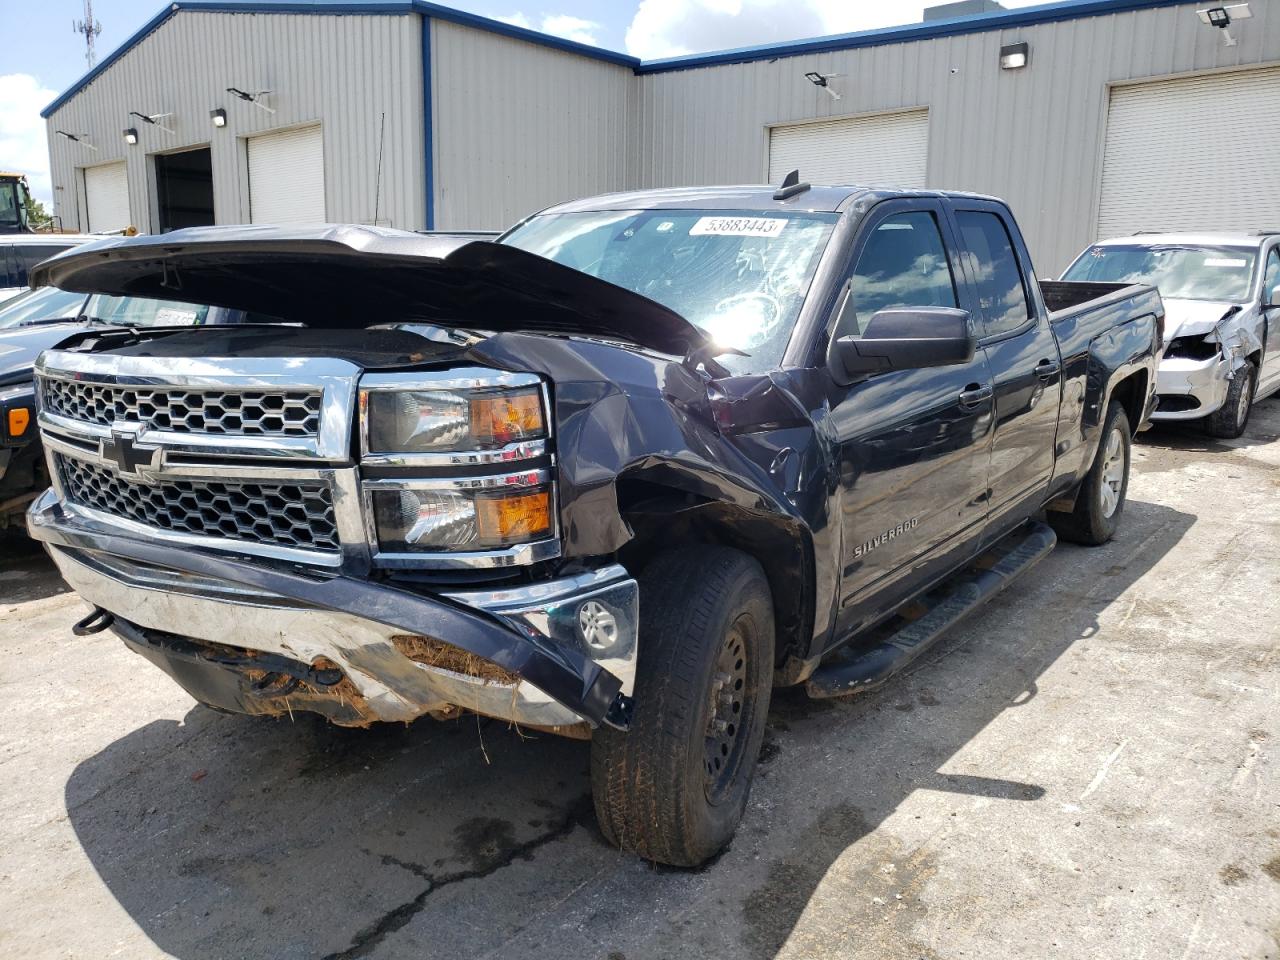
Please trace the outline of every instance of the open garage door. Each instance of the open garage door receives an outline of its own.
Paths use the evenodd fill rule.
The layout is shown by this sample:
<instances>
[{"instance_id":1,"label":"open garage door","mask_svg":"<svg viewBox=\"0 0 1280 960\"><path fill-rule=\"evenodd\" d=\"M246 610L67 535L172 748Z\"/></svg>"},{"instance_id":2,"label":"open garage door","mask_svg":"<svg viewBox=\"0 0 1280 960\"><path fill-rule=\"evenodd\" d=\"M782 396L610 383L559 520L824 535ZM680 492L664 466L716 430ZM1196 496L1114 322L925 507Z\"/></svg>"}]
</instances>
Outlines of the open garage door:
<instances>
[{"instance_id":1,"label":"open garage door","mask_svg":"<svg viewBox=\"0 0 1280 960\"><path fill-rule=\"evenodd\" d=\"M1104 156L1098 224L1098 238L1129 235L1138 231L1233 230L1280 227L1280 92L1280 69L1266 68L1115 87L1111 93Z\"/></svg>"},{"instance_id":2,"label":"open garage door","mask_svg":"<svg viewBox=\"0 0 1280 960\"><path fill-rule=\"evenodd\" d=\"M799 169L803 180L818 184L838 184L885 185L919 189L926 185L928 138L928 111L919 111L772 127L770 133L769 183L778 183L790 170Z\"/></svg>"},{"instance_id":3,"label":"open garage door","mask_svg":"<svg viewBox=\"0 0 1280 960\"><path fill-rule=\"evenodd\" d=\"M324 190L324 168L321 129L318 125L252 137L247 140L251 222L269 224L321 223L326 221Z\"/></svg>"},{"instance_id":4,"label":"open garage door","mask_svg":"<svg viewBox=\"0 0 1280 960\"><path fill-rule=\"evenodd\" d=\"M88 222L86 228L89 232L114 232L123 230L131 225L126 163L122 161L84 168L84 183Z\"/></svg>"}]
</instances>

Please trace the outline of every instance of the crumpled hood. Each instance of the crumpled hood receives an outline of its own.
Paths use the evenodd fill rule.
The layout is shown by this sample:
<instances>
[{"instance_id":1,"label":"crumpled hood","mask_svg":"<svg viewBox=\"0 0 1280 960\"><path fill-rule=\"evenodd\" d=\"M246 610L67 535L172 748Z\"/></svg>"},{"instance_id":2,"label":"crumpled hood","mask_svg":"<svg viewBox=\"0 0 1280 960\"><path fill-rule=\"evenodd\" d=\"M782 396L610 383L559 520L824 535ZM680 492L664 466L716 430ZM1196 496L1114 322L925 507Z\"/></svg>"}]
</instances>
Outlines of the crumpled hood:
<instances>
[{"instance_id":1,"label":"crumpled hood","mask_svg":"<svg viewBox=\"0 0 1280 960\"><path fill-rule=\"evenodd\" d=\"M30 272L33 286L52 284L68 290L182 300L245 310L315 327L352 328L418 320L475 330L573 334L625 341L677 356L708 342L703 332L660 303L513 246L350 224L292 228L247 226L189 228L157 236L115 237L71 249L39 265Z\"/></svg>"},{"instance_id":2,"label":"crumpled hood","mask_svg":"<svg viewBox=\"0 0 1280 960\"><path fill-rule=\"evenodd\" d=\"M1162 299L1166 311L1165 334L1165 344L1178 337L1203 336L1211 332L1229 311L1240 308L1239 304L1182 299Z\"/></svg>"},{"instance_id":3,"label":"crumpled hood","mask_svg":"<svg viewBox=\"0 0 1280 960\"><path fill-rule=\"evenodd\" d=\"M33 379L34 363L41 352L56 345L82 329L85 325L71 322L28 328L0 330L0 388Z\"/></svg>"}]
</instances>

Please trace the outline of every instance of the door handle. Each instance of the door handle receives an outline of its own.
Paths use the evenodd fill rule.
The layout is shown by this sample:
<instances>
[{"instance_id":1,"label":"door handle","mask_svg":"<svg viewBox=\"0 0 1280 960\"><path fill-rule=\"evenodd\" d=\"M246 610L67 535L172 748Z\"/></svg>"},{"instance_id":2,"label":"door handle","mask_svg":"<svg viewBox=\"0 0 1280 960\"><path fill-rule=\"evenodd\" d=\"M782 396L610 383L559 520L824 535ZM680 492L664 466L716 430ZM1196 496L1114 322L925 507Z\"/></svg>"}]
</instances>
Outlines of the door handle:
<instances>
[{"instance_id":1,"label":"door handle","mask_svg":"<svg viewBox=\"0 0 1280 960\"><path fill-rule=\"evenodd\" d=\"M980 385L975 383L970 385L959 394L960 405L964 407L975 407L988 400L993 396L993 388L989 385Z\"/></svg>"},{"instance_id":2,"label":"door handle","mask_svg":"<svg viewBox=\"0 0 1280 960\"><path fill-rule=\"evenodd\" d=\"M1060 365L1057 361L1045 359L1041 361L1034 369L1035 375L1042 380L1047 380L1060 371Z\"/></svg>"}]
</instances>

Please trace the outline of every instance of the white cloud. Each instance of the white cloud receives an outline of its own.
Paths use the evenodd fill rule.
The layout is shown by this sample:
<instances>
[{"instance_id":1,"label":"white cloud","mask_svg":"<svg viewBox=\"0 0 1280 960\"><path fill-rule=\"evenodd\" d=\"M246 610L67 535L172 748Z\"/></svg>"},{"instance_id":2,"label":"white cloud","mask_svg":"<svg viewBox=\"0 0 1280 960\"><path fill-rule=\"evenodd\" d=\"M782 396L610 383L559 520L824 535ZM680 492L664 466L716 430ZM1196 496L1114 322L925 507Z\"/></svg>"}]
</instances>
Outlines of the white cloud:
<instances>
[{"instance_id":1,"label":"white cloud","mask_svg":"<svg viewBox=\"0 0 1280 960\"><path fill-rule=\"evenodd\" d=\"M43 87L34 76L24 74L0 74L0 159L5 169L27 174L33 194L51 210L52 192L49 169L49 157L45 123L38 112L56 97L56 91Z\"/></svg>"},{"instance_id":2,"label":"white cloud","mask_svg":"<svg viewBox=\"0 0 1280 960\"><path fill-rule=\"evenodd\" d=\"M496 17L499 21L523 28L537 30L544 33L585 44L596 46L601 45L597 33L601 26L599 23L568 15L558 14L544 14L538 24L523 12L516 12L508 15Z\"/></svg>"},{"instance_id":3,"label":"white cloud","mask_svg":"<svg viewBox=\"0 0 1280 960\"><path fill-rule=\"evenodd\" d=\"M849 0L642 0L626 33L626 51L645 60L750 46L921 22L924 8L946 0L885 0L881 3L853 2ZM1040 0L1004 0L1005 7L1023 6Z\"/></svg>"},{"instance_id":4,"label":"white cloud","mask_svg":"<svg viewBox=\"0 0 1280 960\"><path fill-rule=\"evenodd\" d=\"M596 32L601 28L599 23L568 15L547 15L542 22L541 31L570 40L585 44L598 46L599 42Z\"/></svg>"}]
</instances>

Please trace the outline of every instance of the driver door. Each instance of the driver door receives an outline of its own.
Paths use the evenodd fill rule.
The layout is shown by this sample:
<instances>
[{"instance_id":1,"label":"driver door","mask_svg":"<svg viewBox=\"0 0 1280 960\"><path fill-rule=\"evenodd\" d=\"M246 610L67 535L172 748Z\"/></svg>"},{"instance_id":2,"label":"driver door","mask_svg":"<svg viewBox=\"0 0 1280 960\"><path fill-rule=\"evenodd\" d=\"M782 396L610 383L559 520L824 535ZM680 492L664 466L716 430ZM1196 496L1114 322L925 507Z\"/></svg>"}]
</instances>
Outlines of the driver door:
<instances>
[{"instance_id":1,"label":"driver door","mask_svg":"<svg viewBox=\"0 0 1280 960\"><path fill-rule=\"evenodd\" d=\"M838 446L838 497L842 536L842 586L836 633L839 640L877 620L946 569L956 565L980 540L988 509L987 487L994 419L992 379L985 352L979 348L967 364L879 373L838 390L829 416ZM832 336L859 336L875 312L890 307L971 307L951 228L937 200L907 200L882 203L869 216L854 246L849 268L851 309L845 312Z\"/></svg>"},{"instance_id":2,"label":"driver door","mask_svg":"<svg viewBox=\"0 0 1280 960\"><path fill-rule=\"evenodd\" d=\"M1261 310L1265 324L1265 344L1262 365L1256 390L1258 396L1262 396L1280 387L1280 306L1266 308L1267 303L1280 301L1280 297L1272 299L1273 291L1280 294L1280 245L1273 245L1267 253L1264 263L1263 283L1260 298Z\"/></svg>"}]
</instances>

